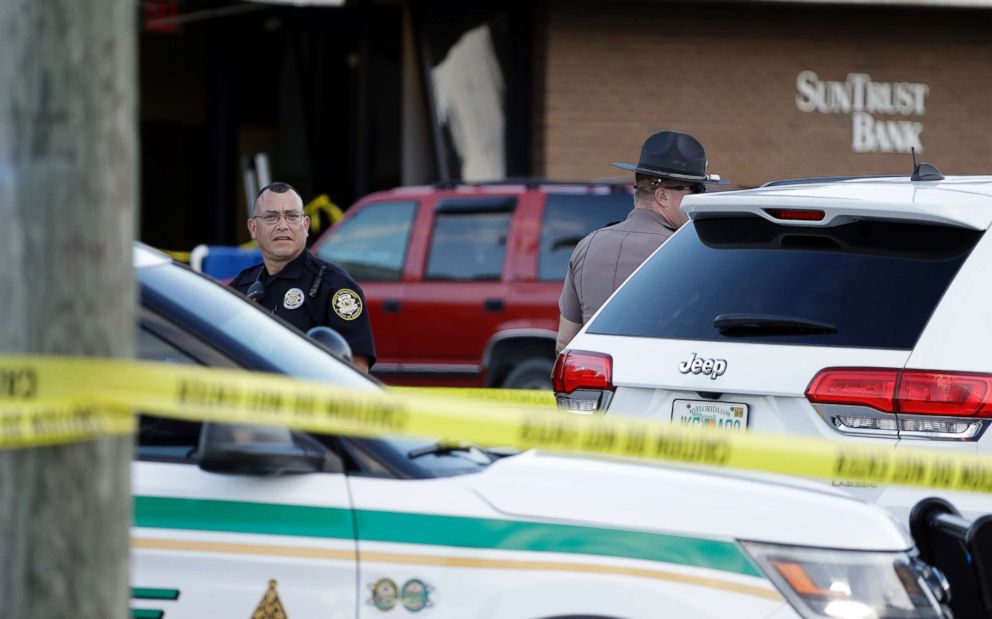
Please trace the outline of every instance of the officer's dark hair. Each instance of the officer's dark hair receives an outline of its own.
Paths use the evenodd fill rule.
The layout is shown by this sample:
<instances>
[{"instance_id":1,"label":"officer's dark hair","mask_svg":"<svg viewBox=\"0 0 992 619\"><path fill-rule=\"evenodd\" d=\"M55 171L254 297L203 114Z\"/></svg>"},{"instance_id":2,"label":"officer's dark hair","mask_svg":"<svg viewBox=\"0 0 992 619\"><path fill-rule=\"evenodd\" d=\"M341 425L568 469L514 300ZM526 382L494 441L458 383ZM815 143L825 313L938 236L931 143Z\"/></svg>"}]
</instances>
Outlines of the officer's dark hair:
<instances>
[{"instance_id":1,"label":"officer's dark hair","mask_svg":"<svg viewBox=\"0 0 992 619\"><path fill-rule=\"evenodd\" d=\"M273 182L259 189L253 202L253 210L255 209L260 198L267 190L276 193L280 193L292 192L298 196L302 204L302 198L299 192L294 187L287 183L283 182Z\"/></svg>"}]
</instances>

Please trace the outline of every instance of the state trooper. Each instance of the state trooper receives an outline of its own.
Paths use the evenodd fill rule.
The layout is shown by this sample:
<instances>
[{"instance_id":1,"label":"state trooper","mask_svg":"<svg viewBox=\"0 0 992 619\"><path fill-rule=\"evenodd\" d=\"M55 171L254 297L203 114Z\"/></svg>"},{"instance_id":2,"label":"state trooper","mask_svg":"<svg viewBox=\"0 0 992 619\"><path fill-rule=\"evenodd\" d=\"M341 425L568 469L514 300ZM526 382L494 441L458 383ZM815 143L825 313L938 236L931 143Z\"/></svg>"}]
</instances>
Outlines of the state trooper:
<instances>
[{"instance_id":1,"label":"state trooper","mask_svg":"<svg viewBox=\"0 0 992 619\"><path fill-rule=\"evenodd\" d=\"M704 192L706 183L721 182L717 176L706 174L707 160L703 145L690 134L677 131L661 131L648 137L644 143L637 165L613 161L614 166L635 173L634 208L624 221L592 232L580 241L572 253L559 302L560 321L556 344L557 353L562 350L606 300L649 255L688 220L680 208L683 199L687 194Z\"/></svg>"},{"instance_id":2,"label":"state trooper","mask_svg":"<svg viewBox=\"0 0 992 619\"><path fill-rule=\"evenodd\" d=\"M232 287L304 332L316 326L328 326L341 334L351 347L353 365L366 372L375 363L376 354L363 291L344 269L316 258L306 248L310 219L304 214L302 197L290 184L276 182L263 187L256 196L252 216L248 221L248 230L261 250L263 262L241 272L231 283Z\"/></svg>"}]
</instances>

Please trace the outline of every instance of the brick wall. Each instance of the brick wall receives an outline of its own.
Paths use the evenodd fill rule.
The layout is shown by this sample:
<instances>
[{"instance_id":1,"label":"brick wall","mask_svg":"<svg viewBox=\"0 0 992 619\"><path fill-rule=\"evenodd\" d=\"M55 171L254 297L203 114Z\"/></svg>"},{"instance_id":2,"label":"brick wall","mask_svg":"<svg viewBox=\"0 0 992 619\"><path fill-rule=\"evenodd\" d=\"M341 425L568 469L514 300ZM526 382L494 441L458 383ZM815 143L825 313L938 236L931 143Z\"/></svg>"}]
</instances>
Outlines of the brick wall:
<instances>
[{"instance_id":1,"label":"brick wall","mask_svg":"<svg viewBox=\"0 0 992 619\"><path fill-rule=\"evenodd\" d=\"M695 134L707 148L711 170L740 185L755 185L769 179L802 176L911 172L910 154L852 153L852 115L801 111L796 107L796 78L800 71L813 70L821 80L845 81L849 73L867 73L874 82L914 82L930 86L923 116L873 114L874 119L922 122L923 158L947 173L992 173L992 11L731 3L585 2L551 0L548 4L540 72L544 82L537 112L536 172L555 178L581 179L624 174L609 164L613 160L636 161L645 136L667 127Z\"/></svg>"}]
</instances>

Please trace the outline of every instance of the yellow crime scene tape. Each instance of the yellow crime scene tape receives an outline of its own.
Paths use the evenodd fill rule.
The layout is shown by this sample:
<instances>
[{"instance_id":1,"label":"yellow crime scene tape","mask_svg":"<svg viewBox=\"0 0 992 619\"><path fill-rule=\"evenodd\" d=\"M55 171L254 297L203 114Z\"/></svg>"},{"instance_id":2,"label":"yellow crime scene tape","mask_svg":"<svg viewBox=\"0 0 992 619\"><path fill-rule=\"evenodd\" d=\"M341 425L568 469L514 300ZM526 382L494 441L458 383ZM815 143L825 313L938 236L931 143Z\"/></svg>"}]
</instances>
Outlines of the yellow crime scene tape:
<instances>
[{"instance_id":1,"label":"yellow crime scene tape","mask_svg":"<svg viewBox=\"0 0 992 619\"><path fill-rule=\"evenodd\" d=\"M551 407L557 406L553 392L542 390L473 388L427 387L391 387L392 390L402 393L411 393L458 399L466 399L491 403L527 405Z\"/></svg>"},{"instance_id":2,"label":"yellow crime scene tape","mask_svg":"<svg viewBox=\"0 0 992 619\"><path fill-rule=\"evenodd\" d=\"M133 411L192 421L278 425L311 432L359 436L404 435L522 449L537 447L560 452L637 458L655 461L750 470L820 478L889 483L945 489L992 492L992 458L921 449L872 447L864 444L681 427L653 421L613 416L582 417L545 406L491 402L477 397L459 398L449 392L430 396L422 390L378 392L347 389L270 374L133 361L59 357L0 357L0 447L23 447L90 439L134 431Z\"/></svg>"},{"instance_id":3,"label":"yellow crime scene tape","mask_svg":"<svg viewBox=\"0 0 992 619\"><path fill-rule=\"evenodd\" d=\"M166 254L175 260L188 264L190 263L191 257L191 252L187 251L180 251L172 250L161 249L157 250Z\"/></svg>"},{"instance_id":4,"label":"yellow crime scene tape","mask_svg":"<svg viewBox=\"0 0 992 619\"><path fill-rule=\"evenodd\" d=\"M309 202L304 208L305 215L310 218L311 233L315 235L320 232L323 225L320 217L320 213L324 213L328 226L332 225L340 219L343 215L343 211L337 204L330 200L328 194L321 194Z\"/></svg>"}]
</instances>

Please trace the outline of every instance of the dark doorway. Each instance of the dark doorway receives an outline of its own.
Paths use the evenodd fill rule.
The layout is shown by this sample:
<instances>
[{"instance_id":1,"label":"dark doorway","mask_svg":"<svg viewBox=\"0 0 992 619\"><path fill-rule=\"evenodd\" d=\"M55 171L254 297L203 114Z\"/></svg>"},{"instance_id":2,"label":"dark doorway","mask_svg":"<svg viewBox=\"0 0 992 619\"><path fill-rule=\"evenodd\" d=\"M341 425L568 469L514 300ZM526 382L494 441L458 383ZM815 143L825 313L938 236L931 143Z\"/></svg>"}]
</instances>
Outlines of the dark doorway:
<instances>
[{"instance_id":1,"label":"dark doorway","mask_svg":"<svg viewBox=\"0 0 992 619\"><path fill-rule=\"evenodd\" d=\"M142 240L161 248L187 250L199 243L230 244L246 240L245 221L247 210L242 160L261 152L268 156L272 179L289 182L299 189L306 202L324 193L342 209L366 193L400 184L401 57L401 7L361 4L336 9L190 0L176 3L175 16L145 15L140 41L141 50Z\"/></svg>"}]
</instances>

